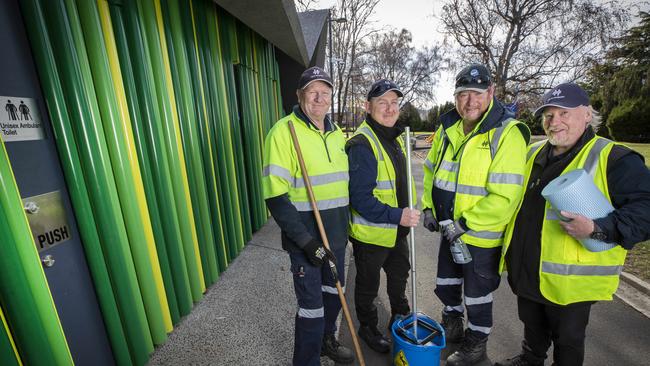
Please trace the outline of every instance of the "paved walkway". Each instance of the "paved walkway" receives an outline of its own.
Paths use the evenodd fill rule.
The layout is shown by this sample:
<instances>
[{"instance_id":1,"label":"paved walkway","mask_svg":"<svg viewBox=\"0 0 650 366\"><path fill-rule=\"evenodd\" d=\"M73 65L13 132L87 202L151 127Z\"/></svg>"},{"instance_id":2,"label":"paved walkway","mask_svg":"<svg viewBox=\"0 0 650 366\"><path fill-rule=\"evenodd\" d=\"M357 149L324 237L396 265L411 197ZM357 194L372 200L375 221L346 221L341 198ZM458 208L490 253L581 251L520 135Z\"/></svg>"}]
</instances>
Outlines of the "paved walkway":
<instances>
[{"instance_id":1,"label":"paved walkway","mask_svg":"<svg viewBox=\"0 0 650 366\"><path fill-rule=\"evenodd\" d=\"M293 321L296 307L287 254L280 247L280 232L272 218L254 237L241 254L221 276L218 282L212 286L190 314L182 320L165 344L156 349L150 360L150 365L290 365L293 346ZM585 365L648 365L647 351L650 347L650 291L645 293L623 281L619 292L622 297L635 304L638 310L618 298L611 302L599 302L593 307L591 319L587 332L586 356ZM488 346L488 355L494 361L519 353L523 328L517 317L516 300L504 278L495 295L495 325ZM442 306L433 293L436 265L435 253L439 235L418 227L416 234L418 309L438 320ZM380 325L383 330L390 314L385 288L385 280L383 276L377 305L379 309ZM391 356L376 353L363 345L367 366L391 365ZM346 291L350 308L354 314L353 294L354 262L348 255ZM422 181L421 159L414 159L413 166L419 193ZM348 328L342 323L340 334L343 343L352 347ZM330 366L334 363L322 357L323 365ZM409 283L407 290L410 299L410 287Z\"/></svg>"}]
</instances>

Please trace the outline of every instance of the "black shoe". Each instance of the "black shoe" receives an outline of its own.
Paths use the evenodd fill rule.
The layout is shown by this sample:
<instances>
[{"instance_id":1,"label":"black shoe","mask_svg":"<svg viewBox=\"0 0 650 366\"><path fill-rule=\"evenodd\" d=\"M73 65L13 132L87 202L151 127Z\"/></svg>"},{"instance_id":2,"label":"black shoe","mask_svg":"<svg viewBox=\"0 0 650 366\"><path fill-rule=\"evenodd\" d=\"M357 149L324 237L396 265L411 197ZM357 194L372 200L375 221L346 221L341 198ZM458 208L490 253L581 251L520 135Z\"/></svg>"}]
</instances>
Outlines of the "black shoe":
<instances>
[{"instance_id":1,"label":"black shoe","mask_svg":"<svg viewBox=\"0 0 650 366\"><path fill-rule=\"evenodd\" d=\"M446 314L443 310L442 315L442 320L441 325L445 331L445 338L447 343L459 343L463 341L464 337L464 319L462 314L456 315L452 315Z\"/></svg>"},{"instance_id":2,"label":"black shoe","mask_svg":"<svg viewBox=\"0 0 650 366\"><path fill-rule=\"evenodd\" d=\"M506 359L506 360L499 361L494 365L497 366L541 366L543 365L543 361L540 363L534 363L527 360L526 355L522 353L514 357Z\"/></svg>"},{"instance_id":3,"label":"black shoe","mask_svg":"<svg viewBox=\"0 0 650 366\"><path fill-rule=\"evenodd\" d=\"M352 351L346 347L340 344L333 334L327 334L323 336L323 341L321 351L321 356L325 356L337 363L348 364L354 362L354 356Z\"/></svg>"},{"instance_id":4,"label":"black shoe","mask_svg":"<svg viewBox=\"0 0 650 366\"><path fill-rule=\"evenodd\" d=\"M359 337L372 349L380 353L387 353L390 351L390 347L391 343L376 327L372 326L360 326L358 333Z\"/></svg>"},{"instance_id":5,"label":"black shoe","mask_svg":"<svg viewBox=\"0 0 650 366\"><path fill-rule=\"evenodd\" d=\"M476 365L488 359L486 349L487 341L487 337L480 338L472 334L468 329L459 350L450 355L447 359L446 366L467 366Z\"/></svg>"}]
</instances>

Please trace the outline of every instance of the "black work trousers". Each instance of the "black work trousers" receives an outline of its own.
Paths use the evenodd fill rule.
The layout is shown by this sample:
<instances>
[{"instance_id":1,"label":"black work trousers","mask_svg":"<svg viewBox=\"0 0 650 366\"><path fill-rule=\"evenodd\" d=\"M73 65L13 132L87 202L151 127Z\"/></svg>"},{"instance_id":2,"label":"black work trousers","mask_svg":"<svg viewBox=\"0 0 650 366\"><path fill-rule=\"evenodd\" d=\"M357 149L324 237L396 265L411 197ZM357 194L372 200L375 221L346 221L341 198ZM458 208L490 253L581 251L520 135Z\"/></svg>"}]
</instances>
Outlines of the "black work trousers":
<instances>
[{"instance_id":1,"label":"black work trousers","mask_svg":"<svg viewBox=\"0 0 650 366\"><path fill-rule=\"evenodd\" d=\"M553 342L553 357L554 365L561 366L579 366L583 364L584 358L586 328L588 323L592 302L575 303L565 306L543 304L518 296L518 310L519 318L524 324L524 343L523 351L526 359L536 363L543 362L549 347Z\"/></svg>"},{"instance_id":2,"label":"black work trousers","mask_svg":"<svg viewBox=\"0 0 650 366\"><path fill-rule=\"evenodd\" d=\"M383 267L387 281L387 292L390 302L392 315L397 314L405 315L411 311L405 294L405 290L410 268L409 251L406 237L397 239L394 247L390 248L353 241L355 264L357 271L355 281L355 290L354 294L356 314L361 326L377 326L378 322L377 309L373 302L377 296L380 283L380 271Z\"/></svg>"}]
</instances>

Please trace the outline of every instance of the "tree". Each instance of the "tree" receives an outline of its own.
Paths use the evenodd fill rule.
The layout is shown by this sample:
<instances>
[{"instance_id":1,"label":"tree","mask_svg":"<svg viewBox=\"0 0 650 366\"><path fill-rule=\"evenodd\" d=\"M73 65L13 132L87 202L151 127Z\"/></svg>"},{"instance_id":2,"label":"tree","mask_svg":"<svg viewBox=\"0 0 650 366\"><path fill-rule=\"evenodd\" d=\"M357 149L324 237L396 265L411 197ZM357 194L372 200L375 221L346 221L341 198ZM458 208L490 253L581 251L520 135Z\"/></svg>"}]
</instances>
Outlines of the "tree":
<instances>
[{"instance_id":1,"label":"tree","mask_svg":"<svg viewBox=\"0 0 650 366\"><path fill-rule=\"evenodd\" d=\"M428 111L426 124L425 129L427 131L435 131L438 127L440 123L440 116L450 111L456 107L453 102L449 101L441 105L435 105Z\"/></svg>"},{"instance_id":2,"label":"tree","mask_svg":"<svg viewBox=\"0 0 650 366\"><path fill-rule=\"evenodd\" d=\"M424 123L421 119L418 109L412 104L407 102L401 108L399 117L397 123L398 123L404 126L409 126L414 131L422 131L424 127Z\"/></svg>"},{"instance_id":3,"label":"tree","mask_svg":"<svg viewBox=\"0 0 650 366\"><path fill-rule=\"evenodd\" d=\"M600 128L602 132L608 132L614 139L635 142L650 142L650 125L648 116L650 111L650 14L646 12L639 12L640 23L636 26L630 28L624 35L617 39L616 45L610 49L602 60L593 64L588 74L586 88L590 94L592 105L600 112L607 129Z\"/></svg>"},{"instance_id":4,"label":"tree","mask_svg":"<svg viewBox=\"0 0 650 366\"><path fill-rule=\"evenodd\" d=\"M439 47L425 47L418 49L412 46L412 35L408 30L404 29L398 32L393 30L383 33L378 33L371 35L368 43L359 58L359 66L363 71L368 83L383 78L390 79L399 85L404 95L404 103L416 103L431 100L434 96L434 88L437 82L436 74L441 70L443 61Z\"/></svg>"},{"instance_id":5,"label":"tree","mask_svg":"<svg viewBox=\"0 0 650 366\"><path fill-rule=\"evenodd\" d=\"M345 18L346 22L333 23L332 39L333 51L332 57L336 60L334 64L334 70L329 70L336 83L334 92L337 122L341 123L343 116L347 110L348 95L351 91L351 76L358 73L359 69L356 65L357 60L363 40L377 31L372 26L370 19L379 0L338 0L332 14L332 18Z\"/></svg>"},{"instance_id":6,"label":"tree","mask_svg":"<svg viewBox=\"0 0 650 366\"><path fill-rule=\"evenodd\" d=\"M597 59L615 36L620 35L629 19L628 11L618 1L597 2L586 0L448 0L443 7L441 19L448 35L461 47L462 63L471 60L486 64L493 74L497 97L504 99L514 96L515 85L521 94L538 94L562 80L576 80L585 75L590 60Z\"/></svg>"}]
</instances>

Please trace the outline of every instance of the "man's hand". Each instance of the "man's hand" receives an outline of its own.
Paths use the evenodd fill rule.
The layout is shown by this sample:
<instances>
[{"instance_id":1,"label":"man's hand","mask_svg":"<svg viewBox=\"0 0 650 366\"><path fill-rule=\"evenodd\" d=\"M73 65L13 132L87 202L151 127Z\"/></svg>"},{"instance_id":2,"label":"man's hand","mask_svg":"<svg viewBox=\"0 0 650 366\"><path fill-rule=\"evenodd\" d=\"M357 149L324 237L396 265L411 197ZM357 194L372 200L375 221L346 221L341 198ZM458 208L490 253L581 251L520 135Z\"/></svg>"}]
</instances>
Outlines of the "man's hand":
<instances>
[{"instance_id":1,"label":"man's hand","mask_svg":"<svg viewBox=\"0 0 650 366\"><path fill-rule=\"evenodd\" d=\"M400 225L406 227L416 227L418 224L420 220L420 211L415 209L405 208L403 208L402 213L402 215L400 221Z\"/></svg>"},{"instance_id":2,"label":"man's hand","mask_svg":"<svg viewBox=\"0 0 650 366\"><path fill-rule=\"evenodd\" d=\"M331 261L336 264L336 258L331 251L324 247L322 243L315 239L310 240L303 248L307 257L314 266L321 267L326 260Z\"/></svg>"},{"instance_id":3,"label":"man's hand","mask_svg":"<svg viewBox=\"0 0 650 366\"><path fill-rule=\"evenodd\" d=\"M579 214L566 211L561 211L560 214L565 217L569 219L569 221L558 221L562 227L569 235L578 240L589 238L591 233L594 231L595 227L594 221L584 216Z\"/></svg>"},{"instance_id":4,"label":"man's hand","mask_svg":"<svg viewBox=\"0 0 650 366\"><path fill-rule=\"evenodd\" d=\"M422 212L424 213L423 226L427 229L432 232L436 232L439 231L440 227L438 222L434 216L432 210L430 209L426 209Z\"/></svg>"},{"instance_id":5,"label":"man's hand","mask_svg":"<svg viewBox=\"0 0 650 366\"><path fill-rule=\"evenodd\" d=\"M454 221L449 223L445 222L440 223L442 229L442 233L445 237L448 242L451 243L461 236L466 231L458 221ZM451 221L450 219L445 221Z\"/></svg>"}]
</instances>

